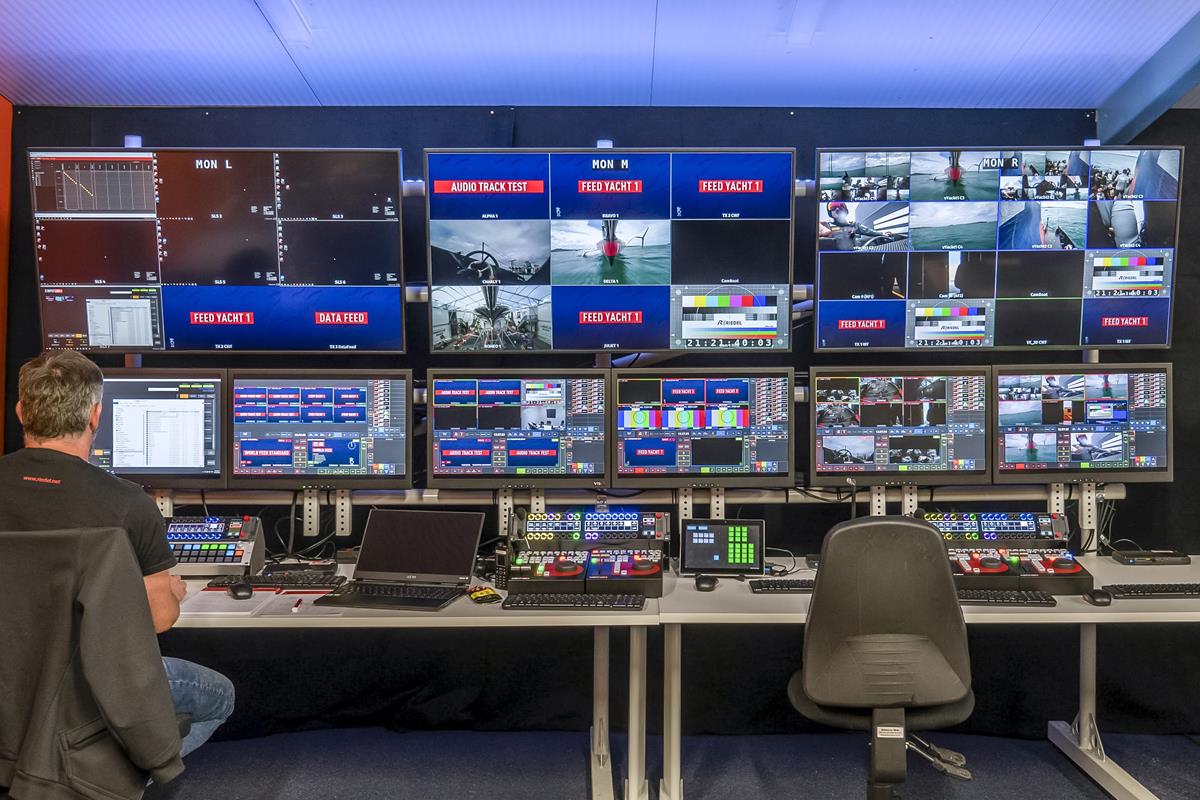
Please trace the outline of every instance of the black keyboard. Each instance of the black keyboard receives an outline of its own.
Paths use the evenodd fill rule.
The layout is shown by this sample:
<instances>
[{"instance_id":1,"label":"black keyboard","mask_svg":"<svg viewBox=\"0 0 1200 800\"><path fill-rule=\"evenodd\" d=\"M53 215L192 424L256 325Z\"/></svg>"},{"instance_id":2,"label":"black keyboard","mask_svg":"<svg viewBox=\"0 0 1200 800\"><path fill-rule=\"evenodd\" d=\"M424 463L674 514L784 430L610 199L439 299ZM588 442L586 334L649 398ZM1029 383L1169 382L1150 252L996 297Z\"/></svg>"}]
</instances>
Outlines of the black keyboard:
<instances>
[{"instance_id":1,"label":"black keyboard","mask_svg":"<svg viewBox=\"0 0 1200 800\"><path fill-rule=\"evenodd\" d=\"M814 579L753 579L748 581L752 593L774 594L785 593L812 593L814 586Z\"/></svg>"},{"instance_id":2,"label":"black keyboard","mask_svg":"<svg viewBox=\"0 0 1200 800\"><path fill-rule=\"evenodd\" d=\"M1057 601L1053 596L1042 591L1030 590L984 589L967 589L959 588L957 593L960 604L970 606L1031 606L1052 607L1057 605Z\"/></svg>"},{"instance_id":3,"label":"black keyboard","mask_svg":"<svg viewBox=\"0 0 1200 800\"><path fill-rule=\"evenodd\" d=\"M463 587L350 582L332 593L316 599L315 605L326 606L339 606L430 611L439 610L466 592Z\"/></svg>"},{"instance_id":4,"label":"black keyboard","mask_svg":"<svg viewBox=\"0 0 1200 800\"><path fill-rule=\"evenodd\" d=\"M1106 585L1101 587L1112 594L1114 598L1200 598L1200 583L1175 583L1169 584L1163 583L1145 584L1118 584Z\"/></svg>"},{"instance_id":5,"label":"black keyboard","mask_svg":"<svg viewBox=\"0 0 1200 800\"><path fill-rule=\"evenodd\" d=\"M627 594L572 594L550 593L509 594L502 603L503 609L531 610L586 609L638 611L644 607L645 597L641 595Z\"/></svg>"},{"instance_id":6,"label":"black keyboard","mask_svg":"<svg viewBox=\"0 0 1200 800\"><path fill-rule=\"evenodd\" d=\"M345 577L329 573L310 571L300 571L296 572L277 572L269 575L249 576L240 576L232 575L215 577L206 584L211 588L226 588L238 582L246 582L256 589L276 588L283 589L334 589L347 582Z\"/></svg>"}]
</instances>

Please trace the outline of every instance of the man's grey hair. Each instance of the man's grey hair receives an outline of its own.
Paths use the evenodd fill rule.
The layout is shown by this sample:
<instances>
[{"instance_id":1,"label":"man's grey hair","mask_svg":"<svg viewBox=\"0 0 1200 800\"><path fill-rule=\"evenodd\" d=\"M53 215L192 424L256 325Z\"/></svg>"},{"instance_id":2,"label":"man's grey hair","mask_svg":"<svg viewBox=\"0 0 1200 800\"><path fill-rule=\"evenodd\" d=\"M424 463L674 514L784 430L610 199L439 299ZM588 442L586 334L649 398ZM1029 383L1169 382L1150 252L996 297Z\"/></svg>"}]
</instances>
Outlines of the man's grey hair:
<instances>
[{"instance_id":1,"label":"man's grey hair","mask_svg":"<svg viewBox=\"0 0 1200 800\"><path fill-rule=\"evenodd\" d=\"M26 435L36 440L48 440L82 434L88 429L94 407L101 402L103 391L103 375L98 366L79 353L71 351L43 352L23 365L19 373L19 396L23 426Z\"/></svg>"}]
</instances>

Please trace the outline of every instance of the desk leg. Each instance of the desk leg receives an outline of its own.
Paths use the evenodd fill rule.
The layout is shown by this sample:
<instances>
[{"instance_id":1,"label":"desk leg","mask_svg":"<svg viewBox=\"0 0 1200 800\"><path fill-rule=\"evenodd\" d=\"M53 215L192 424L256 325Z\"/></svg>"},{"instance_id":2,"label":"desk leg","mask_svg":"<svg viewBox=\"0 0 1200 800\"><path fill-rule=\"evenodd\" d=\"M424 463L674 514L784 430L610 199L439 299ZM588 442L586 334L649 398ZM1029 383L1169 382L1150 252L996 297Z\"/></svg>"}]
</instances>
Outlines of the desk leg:
<instances>
[{"instance_id":1,"label":"desk leg","mask_svg":"<svg viewBox=\"0 0 1200 800\"><path fill-rule=\"evenodd\" d=\"M590 760L591 800L615 800L609 734L609 661L610 627L599 626L594 629L593 658L593 720L590 735Z\"/></svg>"},{"instance_id":2,"label":"desk leg","mask_svg":"<svg viewBox=\"0 0 1200 800\"><path fill-rule=\"evenodd\" d=\"M664 701L663 746L663 775L659 789L659 800L683 800L683 783L681 773L681 699L682 689L681 650L682 628L680 624L667 624L663 626L664 640Z\"/></svg>"},{"instance_id":3,"label":"desk leg","mask_svg":"<svg viewBox=\"0 0 1200 800\"><path fill-rule=\"evenodd\" d=\"M1048 738L1115 800L1158 800L1156 796L1105 755L1096 721L1097 632L1094 622L1080 625L1080 687L1079 712L1073 724L1054 720L1048 724Z\"/></svg>"},{"instance_id":4,"label":"desk leg","mask_svg":"<svg viewBox=\"0 0 1200 800\"><path fill-rule=\"evenodd\" d=\"M644 626L630 626L629 631L629 695L627 773L625 789L625 800L649 800L649 787L645 771L646 739L646 692L647 684L646 667L647 631Z\"/></svg>"}]
</instances>

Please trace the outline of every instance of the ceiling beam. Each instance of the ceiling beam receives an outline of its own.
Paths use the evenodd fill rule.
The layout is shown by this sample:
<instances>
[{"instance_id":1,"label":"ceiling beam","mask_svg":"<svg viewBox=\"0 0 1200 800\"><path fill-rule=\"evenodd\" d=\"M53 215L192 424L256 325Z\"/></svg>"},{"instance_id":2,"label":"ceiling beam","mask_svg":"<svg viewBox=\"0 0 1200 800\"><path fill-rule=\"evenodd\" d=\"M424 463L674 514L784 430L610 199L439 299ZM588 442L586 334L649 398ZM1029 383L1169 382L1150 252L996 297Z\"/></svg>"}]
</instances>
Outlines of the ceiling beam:
<instances>
[{"instance_id":1,"label":"ceiling beam","mask_svg":"<svg viewBox=\"0 0 1200 800\"><path fill-rule=\"evenodd\" d=\"M1167 110L1180 98L1200 82L1200 13L1182 27L1096 110L1098 138L1105 144L1127 144Z\"/></svg>"}]
</instances>

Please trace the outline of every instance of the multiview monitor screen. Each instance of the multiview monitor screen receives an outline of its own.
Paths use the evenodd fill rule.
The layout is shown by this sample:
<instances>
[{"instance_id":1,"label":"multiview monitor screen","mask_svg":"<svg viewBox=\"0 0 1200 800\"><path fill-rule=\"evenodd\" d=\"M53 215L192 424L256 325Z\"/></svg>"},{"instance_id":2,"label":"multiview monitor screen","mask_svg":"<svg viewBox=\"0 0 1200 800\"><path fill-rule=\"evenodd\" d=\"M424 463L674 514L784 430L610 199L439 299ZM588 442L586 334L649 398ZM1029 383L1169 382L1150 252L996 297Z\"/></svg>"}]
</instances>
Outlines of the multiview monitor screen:
<instances>
[{"instance_id":1,"label":"multiview monitor screen","mask_svg":"<svg viewBox=\"0 0 1200 800\"><path fill-rule=\"evenodd\" d=\"M998 419L995 481L1004 483L1141 481L1162 482L1173 480L1170 364L1124 364L1076 366L1066 365L996 367L993 396Z\"/></svg>"},{"instance_id":2,"label":"multiview monitor screen","mask_svg":"<svg viewBox=\"0 0 1200 800\"><path fill-rule=\"evenodd\" d=\"M426 151L432 349L437 352L555 350L559 351L790 350L794 172L794 149L734 151L593 150L589 151Z\"/></svg>"},{"instance_id":3,"label":"multiview monitor screen","mask_svg":"<svg viewBox=\"0 0 1200 800\"><path fill-rule=\"evenodd\" d=\"M224 371L105 370L101 419L89 457L91 463L119 476L151 488L222 488L225 484L222 453L223 388Z\"/></svg>"},{"instance_id":4,"label":"multiview monitor screen","mask_svg":"<svg viewBox=\"0 0 1200 800\"><path fill-rule=\"evenodd\" d=\"M813 368L810 378L813 455L812 484L818 486L846 486L849 478L861 485L902 484L977 483L990 482L988 389L989 367L947 368L883 368Z\"/></svg>"},{"instance_id":5,"label":"multiview monitor screen","mask_svg":"<svg viewBox=\"0 0 1200 800\"><path fill-rule=\"evenodd\" d=\"M401 164L398 150L37 150L28 152L43 337L47 349L146 351L399 352L405 350L401 256Z\"/></svg>"},{"instance_id":6,"label":"multiview monitor screen","mask_svg":"<svg viewBox=\"0 0 1200 800\"><path fill-rule=\"evenodd\" d=\"M815 347L819 350L890 349L896 350L1162 347L1169 345L1183 153L1181 148L1137 149L1091 148L1023 150L1009 148L964 150L818 151L818 195Z\"/></svg>"},{"instance_id":7,"label":"multiview monitor screen","mask_svg":"<svg viewBox=\"0 0 1200 800\"><path fill-rule=\"evenodd\" d=\"M608 371L601 370L519 370L505 371L429 370L427 384L429 459L429 483L433 487L471 486L510 487L577 486L600 488L607 486Z\"/></svg>"},{"instance_id":8,"label":"multiview monitor screen","mask_svg":"<svg viewBox=\"0 0 1200 800\"><path fill-rule=\"evenodd\" d=\"M230 373L231 391L230 486L236 488L261 488L265 486L352 488L373 487L403 488L411 485L411 373L407 371L234 371Z\"/></svg>"},{"instance_id":9,"label":"multiview monitor screen","mask_svg":"<svg viewBox=\"0 0 1200 800\"><path fill-rule=\"evenodd\" d=\"M794 461L792 449L793 379L792 369L699 370L614 370L616 398L614 452L614 487L713 487L738 486L789 487L794 484Z\"/></svg>"}]
</instances>

